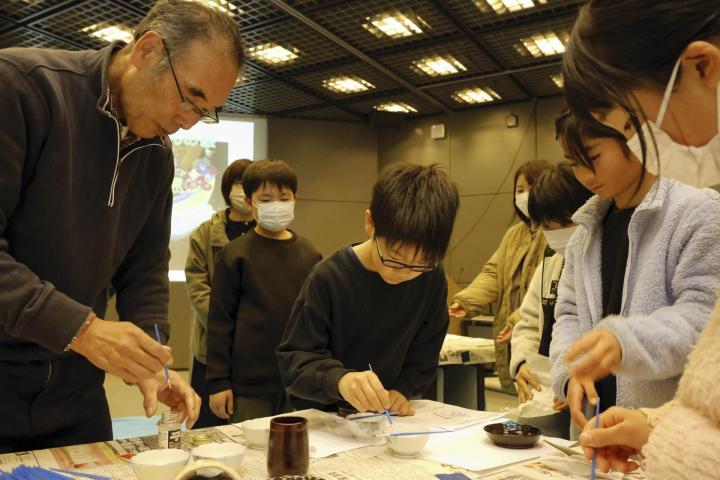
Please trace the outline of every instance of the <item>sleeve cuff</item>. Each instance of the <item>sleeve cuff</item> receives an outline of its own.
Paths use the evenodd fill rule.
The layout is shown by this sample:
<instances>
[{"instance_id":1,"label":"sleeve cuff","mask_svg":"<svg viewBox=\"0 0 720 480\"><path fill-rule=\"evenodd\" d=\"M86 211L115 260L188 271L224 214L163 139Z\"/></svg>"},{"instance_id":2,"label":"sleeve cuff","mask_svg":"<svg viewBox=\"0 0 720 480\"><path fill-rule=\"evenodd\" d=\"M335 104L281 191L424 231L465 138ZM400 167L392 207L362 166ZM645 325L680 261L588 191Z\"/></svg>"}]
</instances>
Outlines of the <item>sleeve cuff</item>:
<instances>
[{"instance_id":1,"label":"sleeve cuff","mask_svg":"<svg viewBox=\"0 0 720 480\"><path fill-rule=\"evenodd\" d=\"M229 378L220 379L208 381L208 393L213 394L232 389L231 383Z\"/></svg>"},{"instance_id":2,"label":"sleeve cuff","mask_svg":"<svg viewBox=\"0 0 720 480\"><path fill-rule=\"evenodd\" d=\"M338 384L340 380L344 375L354 371L341 368L336 368L326 373L323 377L321 384L326 396L335 401L343 400L343 398L339 391Z\"/></svg>"}]
</instances>

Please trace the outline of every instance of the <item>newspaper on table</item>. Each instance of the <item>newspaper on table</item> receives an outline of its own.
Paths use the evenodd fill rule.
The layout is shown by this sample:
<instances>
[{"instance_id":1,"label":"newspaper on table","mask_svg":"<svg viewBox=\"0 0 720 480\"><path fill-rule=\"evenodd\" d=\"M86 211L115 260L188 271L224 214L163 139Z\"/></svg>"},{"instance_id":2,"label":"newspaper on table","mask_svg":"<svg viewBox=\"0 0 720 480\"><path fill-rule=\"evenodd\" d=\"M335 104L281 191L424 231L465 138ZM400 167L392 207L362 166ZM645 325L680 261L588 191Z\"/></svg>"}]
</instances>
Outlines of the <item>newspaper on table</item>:
<instances>
[{"instance_id":1,"label":"newspaper on table","mask_svg":"<svg viewBox=\"0 0 720 480\"><path fill-rule=\"evenodd\" d=\"M481 476L481 480L585 480L589 477L590 461L583 457L568 457L561 454L553 454L528 462L512 466L489 475ZM597 470L595 478L610 480L645 480L645 475L641 470L627 474L620 472L613 472L605 473Z\"/></svg>"},{"instance_id":2,"label":"newspaper on table","mask_svg":"<svg viewBox=\"0 0 720 480\"><path fill-rule=\"evenodd\" d=\"M414 424L427 426L429 430L441 430L454 431L477 425L486 423L503 417L503 413L472 410L461 407L430 400L412 400L411 404L415 410L415 414L411 417L394 417L394 421L400 423L406 422Z\"/></svg>"},{"instance_id":3,"label":"newspaper on table","mask_svg":"<svg viewBox=\"0 0 720 480\"><path fill-rule=\"evenodd\" d=\"M495 351L494 340L483 338L468 337L451 334L447 334L443 343L439 356L440 364L483 364L495 362Z\"/></svg>"}]
</instances>

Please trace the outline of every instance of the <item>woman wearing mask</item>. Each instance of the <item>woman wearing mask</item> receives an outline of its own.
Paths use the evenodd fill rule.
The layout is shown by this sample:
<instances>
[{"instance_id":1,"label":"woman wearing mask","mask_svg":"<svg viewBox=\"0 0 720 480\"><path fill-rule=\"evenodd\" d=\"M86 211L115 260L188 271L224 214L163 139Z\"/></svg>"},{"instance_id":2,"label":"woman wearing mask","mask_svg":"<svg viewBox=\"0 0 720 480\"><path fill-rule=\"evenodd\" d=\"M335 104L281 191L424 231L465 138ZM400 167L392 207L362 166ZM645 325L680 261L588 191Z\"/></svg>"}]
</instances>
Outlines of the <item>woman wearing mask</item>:
<instances>
[{"instance_id":1,"label":"woman wearing mask","mask_svg":"<svg viewBox=\"0 0 720 480\"><path fill-rule=\"evenodd\" d=\"M509 393L516 393L509 371L510 350L508 343L512 334L512 329L519 318L518 309L525 295L533 273L542 260L546 244L544 238L531 224L528 214L528 199L531 188L539 176L550 168L550 163L540 160L526 162L515 172L514 185L514 209L516 214L522 221L508 229L498 248L472 283L453 297L449 312L452 317L463 318L475 316L480 312L482 307L497 301L500 305L493 321L493 333L495 337L496 367L502 388Z\"/></svg>"},{"instance_id":2,"label":"woman wearing mask","mask_svg":"<svg viewBox=\"0 0 720 480\"><path fill-rule=\"evenodd\" d=\"M245 234L256 226L251 210L246 204L241 180L246 167L252 163L249 159L239 159L229 165L222 176L221 189L227 208L219 211L195 229L191 235L185 270L186 284L192 307L193 315L191 337L191 351L193 358L191 384L202 400L201 411L194 428L204 428L228 423L213 415L209 408L207 383L205 379L207 360L207 322L211 288L211 282L217 257L224 246L230 241Z\"/></svg>"},{"instance_id":3,"label":"woman wearing mask","mask_svg":"<svg viewBox=\"0 0 720 480\"><path fill-rule=\"evenodd\" d=\"M559 282L565 262L564 255L565 247L577 228L571 217L593 194L576 180L570 167L566 164L559 164L543 174L535 184L530 194L529 205L530 219L541 228L548 246L541 264L536 270L519 310L519 320L513 330L510 372L517 382L520 404L530 401L541 384L527 359L534 353L549 358L549 350L555 318L555 307ZM558 413L547 416L521 419L522 423L528 423L542 428L546 435L569 438L570 417L566 407L561 401L547 397L548 402L547 409L554 408Z\"/></svg>"},{"instance_id":4,"label":"woman wearing mask","mask_svg":"<svg viewBox=\"0 0 720 480\"><path fill-rule=\"evenodd\" d=\"M591 0L582 10L572 33L563 67L566 101L576 115L592 116L623 134L632 148L650 165L658 155L661 173L673 175L698 186L717 185L720 178L720 88L720 3L716 0L684 0L680 2L649 0ZM612 408L600 416L600 429L594 429L594 419L587 423L581 441L587 455L592 456L594 447L598 448L598 466L605 471L609 468L626 471L637 466L628 458L637 453L643 454L647 479L699 480L720 478L720 459L716 447L720 442L720 373L716 366L720 358L720 310L717 306L690 356L673 401L657 409L632 410ZM592 338L582 338L574 350L585 357L574 369L595 377L598 357Z\"/></svg>"}]
</instances>

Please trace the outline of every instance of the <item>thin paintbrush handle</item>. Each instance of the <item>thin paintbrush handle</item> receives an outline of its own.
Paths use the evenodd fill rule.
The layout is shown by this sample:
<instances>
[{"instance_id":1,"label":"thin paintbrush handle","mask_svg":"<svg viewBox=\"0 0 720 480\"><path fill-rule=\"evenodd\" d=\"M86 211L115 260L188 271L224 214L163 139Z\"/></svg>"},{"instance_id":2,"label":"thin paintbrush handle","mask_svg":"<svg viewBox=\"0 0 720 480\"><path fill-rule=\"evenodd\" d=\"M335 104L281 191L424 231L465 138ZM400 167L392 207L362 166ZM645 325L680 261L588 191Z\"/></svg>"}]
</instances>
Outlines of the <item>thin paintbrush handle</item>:
<instances>
[{"instance_id":1,"label":"thin paintbrush handle","mask_svg":"<svg viewBox=\"0 0 720 480\"><path fill-rule=\"evenodd\" d=\"M591 465L590 480L595 480L596 471L597 451L596 447L593 452L593 456ZM596 429L599 428L600 401L600 398L598 397L596 402L595 419L595 425Z\"/></svg>"}]
</instances>

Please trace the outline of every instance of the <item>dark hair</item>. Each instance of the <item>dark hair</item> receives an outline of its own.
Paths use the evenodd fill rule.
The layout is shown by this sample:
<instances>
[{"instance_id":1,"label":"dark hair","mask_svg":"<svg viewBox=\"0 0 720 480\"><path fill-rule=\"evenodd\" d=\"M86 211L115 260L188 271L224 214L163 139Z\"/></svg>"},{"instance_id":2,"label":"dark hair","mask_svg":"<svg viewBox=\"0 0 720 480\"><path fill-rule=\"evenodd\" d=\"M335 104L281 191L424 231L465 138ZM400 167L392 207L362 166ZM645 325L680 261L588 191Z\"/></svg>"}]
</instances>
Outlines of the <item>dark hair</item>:
<instances>
[{"instance_id":1,"label":"dark hair","mask_svg":"<svg viewBox=\"0 0 720 480\"><path fill-rule=\"evenodd\" d=\"M235 183L241 182L245 170L252 162L248 159L238 159L231 163L225 170L222 177L221 186L221 192L227 206L231 206L230 198L230 194L232 187Z\"/></svg>"},{"instance_id":2,"label":"dark hair","mask_svg":"<svg viewBox=\"0 0 720 480\"><path fill-rule=\"evenodd\" d=\"M217 42L227 42L230 48L229 52L235 60L239 68L245 63L245 56L244 47L238 23L229 15L217 9L192 0L159 0L148 12L144 18L138 23L134 31L133 41L139 40L142 35L149 31L157 32L164 40L169 50L173 52L174 57L181 57L190 43L199 39ZM165 56L158 66L158 71L168 68L169 64Z\"/></svg>"},{"instance_id":3,"label":"dark hair","mask_svg":"<svg viewBox=\"0 0 720 480\"><path fill-rule=\"evenodd\" d=\"M583 139L602 138L611 138L616 141L621 148L626 157L632 154L623 135L613 128L605 125L596 120L591 116L588 118L582 118L566 110L555 121L556 139L559 140L566 155L570 160L591 170L594 172L594 168L593 159L590 155L586 147Z\"/></svg>"},{"instance_id":4,"label":"dark hair","mask_svg":"<svg viewBox=\"0 0 720 480\"><path fill-rule=\"evenodd\" d=\"M660 0L590 0L581 10L572 31L563 61L564 93L568 106L573 113L586 121L594 113L602 113L616 107L623 109L629 116L629 121L638 133L644 164L646 160L647 142L641 126L647 117L631 91L639 88L651 88L661 90L668 82L675 64L689 43L698 40L706 40L720 36L720 2L707 0L664 1Z\"/></svg>"},{"instance_id":5,"label":"dark hair","mask_svg":"<svg viewBox=\"0 0 720 480\"><path fill-rule=\"evenodd\" d=\"M535 224L544 225L553 222L566 226L572 223L571 216L593 195L575 177L571 168L566 162L553 167L547 171L538 179L530 192L528 206L530 217Z\"/></svg>"},{"instance_id":6,"label":"dark hair","mask_svg":"<svg viewBox=\"0 0 720 480\"><path fill-rule=\"evenodd\" d=\"M406 245L411 246L415 249L415 255L422 255L427 264L437 264L441 262L447 251L459 203L459 194L456 186L437 165L423 166L407 164L391 165L383 170L373 188L370 210L375 230L375 236L384 238L390 249Z\"/></svg>"},{"instance_id":7,"label":"dark hair","mask_svg":"<svg viewBox=\"0 0 720 480\"><path fill-rule=\"evenodd\" d=\"M517 207L515 201L516 194L515 193L515 188L520 175L524 176L529 186L533 186L536 180L546 171L551 167L550 163L544 160L533 160L525 163L519 167L515 173L513 185L513 206L515 214L526 224L530 224L530 219L525 216Z\"/></svg>"},{"instance_id":8,"label":"dark hair","mask_svg":"<svg viewBox=\"0 0 720 480\"><path fill-rule=\"evenodd\" d=\"M243 189L247 198L251 198L252 194L266 184L274 185L280 189L287 188L291 190L295 196L297 192L297 176L290 166L285 161L274 159L266 159L252 162L246 169L242 177Z\"/></svg>"}]
</instances>

